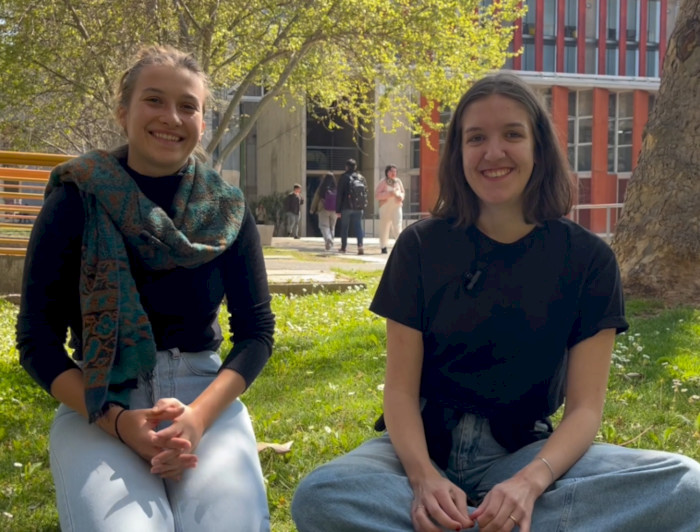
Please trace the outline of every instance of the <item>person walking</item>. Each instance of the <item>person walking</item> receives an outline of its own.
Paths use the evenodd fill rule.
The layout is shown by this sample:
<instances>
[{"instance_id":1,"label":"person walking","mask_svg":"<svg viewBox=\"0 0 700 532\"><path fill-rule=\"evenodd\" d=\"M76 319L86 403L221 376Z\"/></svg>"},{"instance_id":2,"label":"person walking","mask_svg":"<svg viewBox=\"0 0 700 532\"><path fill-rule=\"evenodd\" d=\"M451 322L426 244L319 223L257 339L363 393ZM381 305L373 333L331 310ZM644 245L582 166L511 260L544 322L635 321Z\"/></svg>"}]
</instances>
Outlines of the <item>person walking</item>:
<instances>
[{"instance_id":1,"label":"person walking","mask_svg":"<svg viewBox=\"0 0 700 532\"><path fill-rule=\"evenodd\" d=\"M337 195L336 180L333 173L329 172L325 174L321 183L315 193L310 206L310 214L317 214L319 229L323 237L326 251L332 250L333 246L336 222L337 220L336 208L337 204Z\"/></svg>"},{"instance_id":2,"label":"person walking","mask_svg":"<svg viewBox=\"0 0 700 532\"><path fill-rule=\"evenodd\" d=\"M393 165L389 165L384 169L385 177L380 180L375 189L375 198L378 202L379 206L379 236L381 253L386 254L388 251L388 241L390 236L396 239L401 231L403 222L403 202L405 195L405 190L402 182L397 176L397 167Z\"/></svg>"},{"instance_id":3,"label":"person walking","mask_svg":"<svg viewBox=\"0 0 700 532\"><path fill-rule=\"evenodd\" d=\"M358 255L364 255L363 241L364 233L362 225L363 214L367 204L367 186L365 178L357 170L357 163L353 158L346 160L345 169L338 182L338 199L336 207L336 211L340 219L341 253L346 253L350 225L354 229L357 239Z\"/></svg>"},{"instance_id":4,"label":"person walking","mask_svg":"<svg viewBox=\"0 0 700 532\"><path fill-rule=\"evenodd\" d=\"M613 250L601 238L565 217L571 208L572 186L568 166L547 111L534 91L514 73L494 73L475 82L455 107L439 169L439 194L431 218L416 222L400 233L369 309L386 319L387 353L383 414L375 427L386 432L313 472L298 485L290 510L299 532L409 531L438 532L443 530L611 532L649 530L697 532L700 521L700 463L679 454L594 443L601 421L615 335L626 330L622 285ZM564 404L563 414L555 429L548 418Z\"/></svg>"},{"instance_id":5,"label":"person walking","mask_svg":"<svg viewBox=\"0 0 700 532\"><path fill-rule=\"evenodd\" d=\"M116 118L126 137L126 145L111 151L96 150L56 167L51 173L43 204L28 245L17 326L17 344L22 367L60 403L50 431L50 461L62 531L270 531L269 514L264 481L251 420L239 396L252 385L271 355L275 323L262 250L255 222L240 190L224 182L216 172L193 155L204 131L208 80L193 56L171 47L144 47L121 77L116 92ZM217 315L224 298L228 309L232 348L219 356L223 338ZM69 331L72 357L63 348Z\"/></svg>"},{"instance_id":6,"label":"person walking","mask_svg":"<svg viewBox=\"0 0 700 532\"><path fill-rule=\"evenodd\" d=\"M293 190L285 197L284 206L285 217L287 236L292 237L296 239L300 238L299 233L300 227L301 207L304 203L301 193L301 185L297 184L293 184Z\"/></svg>"}]
</instances>

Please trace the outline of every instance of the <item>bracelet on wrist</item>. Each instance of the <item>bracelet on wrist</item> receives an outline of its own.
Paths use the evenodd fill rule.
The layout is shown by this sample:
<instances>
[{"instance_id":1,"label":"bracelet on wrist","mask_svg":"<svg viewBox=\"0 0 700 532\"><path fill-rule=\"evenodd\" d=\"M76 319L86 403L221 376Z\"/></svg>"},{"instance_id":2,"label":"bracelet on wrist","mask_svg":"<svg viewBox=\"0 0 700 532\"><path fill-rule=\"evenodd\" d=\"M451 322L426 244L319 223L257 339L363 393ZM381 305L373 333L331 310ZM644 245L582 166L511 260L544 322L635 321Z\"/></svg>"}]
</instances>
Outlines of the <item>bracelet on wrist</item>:
<instances>
[{"instance_id":1,"label":"bracelet on wrist","mask_svg":"<svg viewBox=\"0 0 700 532\"><path fill-rule=\"evenodd\" d=\"M124 443L125 445L125 442L121 435L119 431L118 424L118 423L120 416L128 409L122 408L118 413L115 418L114 423L114 430L116 435L120 442Z\"/></svg>"},{"instance_id":2,"label":"bracelet on wrist","mask_svg":"<svg viewBox=\"0 0 700 532\"><path fill-rule=\"evenodd\" d=\"M538 459L542 461L546 466L548 468L551 475L552 483L554 483L556 479L552 466L546 458L539 456Z\"/></svg>"}]
</instances>

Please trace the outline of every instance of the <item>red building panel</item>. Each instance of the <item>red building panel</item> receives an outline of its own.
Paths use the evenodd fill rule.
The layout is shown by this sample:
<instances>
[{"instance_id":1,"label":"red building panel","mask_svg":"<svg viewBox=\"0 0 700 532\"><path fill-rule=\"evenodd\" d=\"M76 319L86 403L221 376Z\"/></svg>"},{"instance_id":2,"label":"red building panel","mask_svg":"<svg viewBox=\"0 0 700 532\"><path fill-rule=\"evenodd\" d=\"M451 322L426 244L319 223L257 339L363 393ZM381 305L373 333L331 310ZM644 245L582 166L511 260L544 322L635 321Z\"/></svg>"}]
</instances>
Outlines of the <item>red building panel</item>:
<instances>
[{"instance_id":1,"label":"red building panel","mask_svg":"<svg viewBox=\"0 0 700 532\"><path fill-rule=\"evenodd\" d=\"M428 135L420 138L419 154L420 160L420 210L423 212L430 210L434 205L437 198L439 189L438 178L440 137L438 132L423 125ZM421 97L421 106L424 107L432 106L431 119L434 123L439 123L440 119L440 114L438 109L434 102L428 102L425 98Z\"/></svg>"},{"instance_id":2,"label":"red building panel","mask_svg":"<svg viewBox=\"0 0 700 532\"><path fill-rule=\"evenodd\" d=\"M617 195L617 175L608 175L608 113L609 91L605 89L593 88L593 136L594 142L592 148L590 200L591 204L598 204L615 203ZM590 230L602 233L606 231L606 214L605 209L595 209L591 214Z\"/></svg>"},{"instance_id":3,"label":"red building panel","mask_svg":"<svg viewBox=\"0 0 700 532\"><path fill-rule=\"evenodd\" d=\"M586 46L586 9L587 9L585 0L579 0L578 7L577 42L577 72L581 74L585 74Z\"/></svg>"},{"instance_id":4,"label":"red building panel","mask_svg":"<svg viewBox=\"0 0 700 532\"><path fill-rule=\"evenodd\" d=\"M641 0L640 5L640 24L639 47L639 76L646 76L647 74L646 54L647 48L648 20L648 4L647 0Z\"/></svg>"}]
</instances>

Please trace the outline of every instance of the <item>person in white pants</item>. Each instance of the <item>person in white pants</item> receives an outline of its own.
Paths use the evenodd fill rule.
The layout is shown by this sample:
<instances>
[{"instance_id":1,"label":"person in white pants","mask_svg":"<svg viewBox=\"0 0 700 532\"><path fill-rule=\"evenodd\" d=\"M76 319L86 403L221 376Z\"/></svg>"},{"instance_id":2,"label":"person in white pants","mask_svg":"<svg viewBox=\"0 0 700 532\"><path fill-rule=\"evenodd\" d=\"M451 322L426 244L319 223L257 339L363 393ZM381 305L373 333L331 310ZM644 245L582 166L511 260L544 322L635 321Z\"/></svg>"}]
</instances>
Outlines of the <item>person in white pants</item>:
<instances>
[{"instance_id":1,"label":"person in white pants","mask_svg":"<svg viewBox=\"0 0 700 532\"><path fill-rule=\"evenodd\" d=\"M405 190L401 181L397 176L397 167L394 165L388 165L385 169L385 177L380 180L375 190L375 198L379 203L379 215L380 219L379 230L379 236L381 253L386 254L388 251L388 240L390 235L396 239L401 231L403 218L402 206L405 195Z\"/></svg>"}]
</instances>

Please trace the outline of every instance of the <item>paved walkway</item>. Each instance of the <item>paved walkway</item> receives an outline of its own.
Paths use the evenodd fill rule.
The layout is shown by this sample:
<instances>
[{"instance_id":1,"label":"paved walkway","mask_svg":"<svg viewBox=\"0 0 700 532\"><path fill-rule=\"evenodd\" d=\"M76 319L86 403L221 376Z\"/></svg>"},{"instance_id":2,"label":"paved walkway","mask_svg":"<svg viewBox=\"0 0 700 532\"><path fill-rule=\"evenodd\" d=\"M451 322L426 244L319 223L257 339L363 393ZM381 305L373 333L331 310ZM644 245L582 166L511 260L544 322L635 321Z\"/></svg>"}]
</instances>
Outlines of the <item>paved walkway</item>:
<instances>
[{"instance_id":1,"label":"paved walkway","mask_svg":"<svg viewBox=\"0 0 700 532\"><path fill-rule=\"evenodd\" d=\"M265 260L269 279L271 285L286 283L333 283L338 281L338 276L332 269L367 271L380 271L384 269L388 255L381 254L377 238L364 238L364 245L365 255L357 255L357 248L355 239L351 238L348 244L348 251L345 255L334 251L325 251L323 239L319 237L304 237L297 239L282 237L273 237L271 247L267 248ZM336 241L336 249L340 243Z\"/></svg>"}]
</instances>

